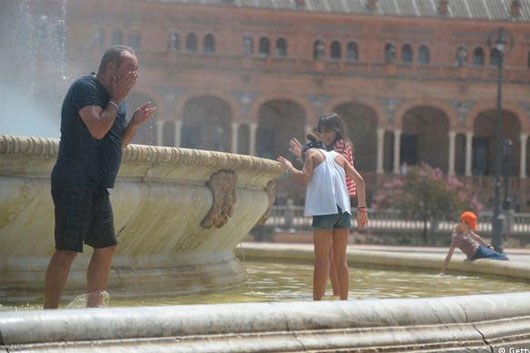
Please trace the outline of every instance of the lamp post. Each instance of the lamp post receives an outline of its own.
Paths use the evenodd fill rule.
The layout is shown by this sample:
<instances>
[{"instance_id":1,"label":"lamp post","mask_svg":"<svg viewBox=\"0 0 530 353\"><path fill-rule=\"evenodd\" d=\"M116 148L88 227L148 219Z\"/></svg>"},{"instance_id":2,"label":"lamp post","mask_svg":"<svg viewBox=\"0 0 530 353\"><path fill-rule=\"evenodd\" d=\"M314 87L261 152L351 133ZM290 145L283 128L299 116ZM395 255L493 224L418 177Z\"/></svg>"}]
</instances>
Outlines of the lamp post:
<instances>
[{"instance_id":1,"label":"lamp post","mask_svg":"<svg viewBox=\"0 0 530 353\"><path fill-rule=\"evenodd\" d=\"M497 50L497 59L498 79L497 83L498 87L497 92L497 117L496 124L495 157L495 168L494 209L492 223L492 245L496 251L502 252L502 234L505 218L501 211L500 194L501 183L500 179L501 167L501 157L503 153L503 145L501 136L502 132L502 77L503 57L507 42L504 31L501 27L496 34L496 38L494 42L490 39L494 38L490 36L489 41L492 46L491 50Z\"/></svg>"},{"instance_id":2,"label":"lamp post","mask_svg":"<svg viewBox=\"0 0 530 353\"><path fill-rule=\"evenodd\" d=\"M503 204L502 209L505 211L510 210L511 208L512 201L509 195L509 187L510 179L509 179L511 168L511 151L513 144L512 140L506 137L503 141L503 158L504 180L504 187Z\"/></svg>"}]
</instances>

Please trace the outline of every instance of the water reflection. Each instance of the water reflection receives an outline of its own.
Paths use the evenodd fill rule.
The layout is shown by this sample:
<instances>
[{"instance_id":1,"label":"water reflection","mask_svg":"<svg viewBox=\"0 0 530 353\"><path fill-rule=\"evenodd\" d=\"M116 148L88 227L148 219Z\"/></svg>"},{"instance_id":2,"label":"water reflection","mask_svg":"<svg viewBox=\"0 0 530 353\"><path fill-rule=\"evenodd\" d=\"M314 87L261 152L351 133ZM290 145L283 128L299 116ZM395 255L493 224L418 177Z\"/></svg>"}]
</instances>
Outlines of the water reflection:
<instances>
[{"instance_id":1,"label":"water reflection","mask_svg":"<svg viewBox=\"0 0 530 353\"><path fill-rule=\"evenodd\" d=\"M173 296L154 293L150 297L134 298L131 292L118 294L111 284L109 306L142 306L241 302L296 301L312 300L312 279L313 269L312 265L262 262L245 262L248 278L244 284L224 291L198 294ZM440 277L437 272L397 271L381 268L350 268L350 299L401 298L412 298L525 291L530 291L530 283L521 281L510 281L500 278L469 275L449 275ZM36 297L36 293L28 288L18 289L1 285L0 290L0 310L16 310L39 309L42 298ZM78 307L71 304L79 301L79 296L73 299L72 293L66 293L71 295L69 300L62 303L60 307ZM141 284L130 284L135 287ZM164 281L163 277L158 279Z\"/></svg>"}]
</instances>

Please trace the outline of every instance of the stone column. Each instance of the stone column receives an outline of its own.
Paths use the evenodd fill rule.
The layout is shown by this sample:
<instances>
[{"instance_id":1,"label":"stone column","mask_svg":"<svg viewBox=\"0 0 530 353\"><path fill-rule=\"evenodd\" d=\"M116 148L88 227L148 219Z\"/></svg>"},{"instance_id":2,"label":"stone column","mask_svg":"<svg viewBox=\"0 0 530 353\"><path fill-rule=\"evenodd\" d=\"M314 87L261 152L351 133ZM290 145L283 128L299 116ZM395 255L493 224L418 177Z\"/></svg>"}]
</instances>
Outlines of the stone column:
<instances>
[{"instance_id":1,"label":"stone column","mask_svg":"<svg viewBox=\"0 0 530 353\"><path fill-rule=\"evenodd\" d=\"M521 148L520 153L520 178L524 178L523 179L527 178L526 169L526 152L527 148L528 134L521 134L520 137Z\"/></svg>"},{"instance_id":2,"label":"stone column","mask_svg":"<svg viewBox=\"0 0 530 353\"><path fill-rule=\"evenodd\" d=\"M455 175L455 146L456 132L452 131L449 131L449 156L448 163L449 161L448 170L448 174L452 176L453 175Z\"/></svg>"},{"instance_id":3,"label":"stone column","mask_svg":"<svg viewBox=\"0 0 530 353\"><path fill-rule=\"evenodd\" d=\"M166 121L157 120L156 123L156 145L161 146L163 146L163 129L165 122Z\"/></svg>"},{"instance_id":4,"label":"stone column","mask_svg":"<svg viewBox=\"0 0 530 353\"><path fill-rule=\"evenodd\" d=\"M182 122L180 121L176 121L175 124L175 130L174 143L175 147L180 147L181 143L181 132Z\"/></svg>"},{"instance_id":5,"label":"stone column","mask_svg":"<svg viewBox=\"0 0 530 353\"><path fill-rule=\"evenodd\" d=\"M232 123L232 130L231 149L231 153L235 153L234 154L238 153L238 139L239 123Z\"/></svg>"},{"instance_id":6,"label":"stone column","mask_svg":"<svg viewBox=\"0 0 530 353\"><path fill-rule=\"evenodd\" d=\"M400 143L400 139L402 131L399 129L394 129L394 166L393 170L394 174L400 174Z\"/></svg>"},{"instance_id":7,"label":"stone column","mask_svg":"<svg viewBox=\"0 0 530 353\"><path fill-rule=\"evenodd\" d=\"M258 124L257 123L253 123L249 124L249 155L254 156L256 155L257 130L258 126Z\"/></svg>"},{"instance_id":8,"label":"stone column","mask_svg":"<svg viewBox=\"0 0 530 353\"><path fill-rule=\"evenodd\" d=\"M465 171L465 176L471 176L472 174L471 170L472 166L472 146L473 132L467 132L466 135L466 150Z\"/></svg>"},{"instance_id":9,"label":"stone column","mask_svg":"<svg viewBox=\"0 0 530 353\"><path fill-rule=\"evenodd\" d=\"M383 174L384 172L383 168L384 152L384 136L385 130L382 128L378 128L377 131L377 160L376 173L379 174Z\"/></svg>"},{"instance_id":10,"label":"stone column","mask_svg":"<svg viewBox=\"0 0 530 353\"><path fill-rule=\"evenodd\" d=\"M314 133L312 132L313 130L313 126L309 125L306 125L305 127L305 131L304 140L300 141L303 144L305 140L305 137L309 134L310 134Z\"/></svg>"}]
</instances>

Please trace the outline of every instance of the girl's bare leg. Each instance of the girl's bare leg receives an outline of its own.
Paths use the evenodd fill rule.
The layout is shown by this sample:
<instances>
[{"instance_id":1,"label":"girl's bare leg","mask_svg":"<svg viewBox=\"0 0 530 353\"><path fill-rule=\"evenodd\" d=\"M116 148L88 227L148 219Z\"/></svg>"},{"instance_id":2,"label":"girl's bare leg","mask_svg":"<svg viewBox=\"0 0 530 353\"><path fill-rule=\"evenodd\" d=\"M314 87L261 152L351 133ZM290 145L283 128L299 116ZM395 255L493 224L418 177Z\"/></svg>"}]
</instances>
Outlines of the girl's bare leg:
<instances>
[{"instance_id":1,"label":"girl's bare leg","mask_svg":"<svg viewBox=\"0 0 530 353\"><path fill-rule=\"evenodd\" d=\"M334 255L333 244L331 244L329 254L329 258L330 268L329 275L331 282L333 293L334 296L338 296L340 295L339 288L339 282L338 278L334 260Z\"/></svg>"},{"instance_id":2,"label":"girl's bare leg","mask_svg":"<svg viewBox=\"0 0 530 353\"><path fill-rule=\"evenodd\" d=\"M334 260L335 266L337 273L338 282L339 286L339 295L341 300L347 300L349 291L349 270L346 258L346 249L349 233L349 229L334 229L333 232L332 239L334 255Z\"/></svg>"},{"instance_id":3,"label":"girl's bare leg","mask_svg":"<svg viewBox=\"0 0 530 353\"><path fill-rule=\"evenodd\" d=\"M315 257L313 283L313 300L321 300L325 292L328 274L330 270L329 255L329 251L332 240L332 230L326 230L314 229L313 232L314 249Z\"/></svg>"}]
</instances>

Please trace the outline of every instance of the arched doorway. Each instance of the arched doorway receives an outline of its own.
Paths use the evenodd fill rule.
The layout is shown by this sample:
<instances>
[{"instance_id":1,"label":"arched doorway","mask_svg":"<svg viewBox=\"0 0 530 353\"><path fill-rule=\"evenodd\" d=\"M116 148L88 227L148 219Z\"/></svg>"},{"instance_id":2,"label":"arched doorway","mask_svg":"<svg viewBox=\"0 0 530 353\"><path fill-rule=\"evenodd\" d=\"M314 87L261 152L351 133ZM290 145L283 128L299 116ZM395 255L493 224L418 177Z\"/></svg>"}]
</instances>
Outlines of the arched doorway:
<instances>
[{"instance_id":1,"label":"arched doorway","mask_svg":"<svg viewBox=\"0 0 530 353\"><path fill-rule=\"evenodd\" d=\"M151 145L157 145L157 132L156 123L158 119L158 113L155 113L155 115L145 123L138 127L137 131L132 143L136 144ZM133 112L139 107L145 103L149 101L152 106L159 106L157 102L152 98L146 95L132 92L128 96L126 100L128 112L128 120L132 117Z\"/></svg>"},{"instance_id":2,"label":"arched doorway","mask_svg":"<svg viewBox=\"0 0 530 353\"><path fill-rule=\"evenodd\" d=\"M225 152L230 152L231 136L231 110L229 104L221 99L211 96L204 96L193 98L186 102L183 111L183 121L181 133L181 146L185 148L192 148Z\"/></svg>"},{"instance_id":3,"label":"arched doorway","mask_svg":"<svg viewBox=\"0 0 530 353\"><path fill-rule=\"evenodd\" d=\"M304 136L305 130L305 116L304 109L297 103L287 100L271 100L261 105L258 112L257 155L261 157L273 159L280 155L289 157L289 140L294 137L299 139L302 143L306 140Z\"/></svg>"},{"instance_id":4,"label":"arched doorway","mask_svg":"<svg viewBox=\"0 0 530 353\"><path fill-rule=\"evenodd\" d=\"M404 114L402 126L400 161L400 165L416 165L421 163L425 163L435 168L439 168L445 172L448 172L449 134L449 120L445 112L439 109L428 106L421 106L410 109Z\"/></svg>"},{"instance_id":5,"label":"arched doorway","mask_svg":"<svg viewBox=\"0 0 530 353\"><path fill-rule=\"evenodd\" d=\"M334 111L342 117L346 125L348 134L352 142L353 148L354 161L356 169L360 171L366 171L375 172L377 160L377 116L374 110L368 106L356 103L348 103L337 106Z\"/></svg>"},{"instance_id":6,"label":"arched doorway","mask_svg":"<svg viewBox=\"0 0 530 353\"><path fill-rule=\"evenodd\" d=\"M495 149L497 111L493 109L480 112L474 122L474 135L472 145L472 173L476 175L495 175ZM507 138L511 147L505 152L509 152L504 156L504 147L502 159L503 164L501 176L504 175L505 170L509 176L519 176L520 147L520 138L519 134L521 127L518 117L510 111L502 110L502 128L501 135L504 145Z\"/></svg>"}]
</instances>

